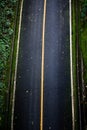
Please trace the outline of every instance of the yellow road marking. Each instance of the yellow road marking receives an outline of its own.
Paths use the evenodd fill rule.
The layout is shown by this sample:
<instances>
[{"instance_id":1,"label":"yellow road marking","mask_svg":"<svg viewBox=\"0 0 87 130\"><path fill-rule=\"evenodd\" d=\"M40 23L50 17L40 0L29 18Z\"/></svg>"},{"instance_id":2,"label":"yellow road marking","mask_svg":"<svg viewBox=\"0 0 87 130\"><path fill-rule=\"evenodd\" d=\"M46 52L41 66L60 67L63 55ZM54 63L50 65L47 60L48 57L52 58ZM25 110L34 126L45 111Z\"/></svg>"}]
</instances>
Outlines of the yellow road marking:
<instances>
[{"instance_id":1,"label":"yellow road marking","mask_svg":"<svg viewBox=\"0 0 87 130\"><path fill-rule=\"evenodd\" d=\"M43 21L42 34L42 56L41 69L41 95L40 108L40 130L43 130L43 105L44 99L43 101L44 95L44 56L45 42L45 33L46 19L46 6L47 0L44 0L44 8L43 17Z\"/></svg>"}]
</instances>

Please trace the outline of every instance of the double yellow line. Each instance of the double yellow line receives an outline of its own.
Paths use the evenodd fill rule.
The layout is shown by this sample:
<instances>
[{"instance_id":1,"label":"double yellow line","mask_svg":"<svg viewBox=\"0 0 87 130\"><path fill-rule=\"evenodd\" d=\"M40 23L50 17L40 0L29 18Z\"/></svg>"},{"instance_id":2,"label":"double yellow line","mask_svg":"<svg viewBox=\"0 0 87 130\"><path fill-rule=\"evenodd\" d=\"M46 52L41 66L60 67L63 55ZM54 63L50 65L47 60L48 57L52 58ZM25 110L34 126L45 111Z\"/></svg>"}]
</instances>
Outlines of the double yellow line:
<instances>
[{"instance_id":1,"label":"double yellow line","mask_svg":"<svg viewBox=\"0 0 87 130\"><path fill-rule=\"evenodd\" d=\"M40 108L40 130L43 130L43 111L44 97L44 57L45 43L45 33L46 19L46 8L47 0L44 0L44 6L43 19L42 33L42 55L41 68L41 95Z\"/></svg>"}]
</instances>

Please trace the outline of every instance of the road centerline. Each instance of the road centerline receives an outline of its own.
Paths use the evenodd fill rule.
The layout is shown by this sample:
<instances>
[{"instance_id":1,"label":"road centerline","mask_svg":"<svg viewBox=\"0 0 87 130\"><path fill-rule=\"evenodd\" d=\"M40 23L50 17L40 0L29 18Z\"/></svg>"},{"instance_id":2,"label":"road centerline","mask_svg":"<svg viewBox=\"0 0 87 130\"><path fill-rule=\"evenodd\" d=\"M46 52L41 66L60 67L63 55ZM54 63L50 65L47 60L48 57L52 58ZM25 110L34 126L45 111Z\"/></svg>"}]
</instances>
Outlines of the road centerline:
<instances>
[{"instance_id":1,"label":"road centerline","mask_svg":"<svg viewBox=\"0 0 87 130\"><path fill-rule=\"evenodd\" d=\"M43 112L44 98L44 57L45 43L45 34L46 20L46 8L47 0L44 0L44 5L43 18L42 32L42 55L41 68L41 93L40 106L40 130L43 130Z\"/></svg>"}]
</instances>

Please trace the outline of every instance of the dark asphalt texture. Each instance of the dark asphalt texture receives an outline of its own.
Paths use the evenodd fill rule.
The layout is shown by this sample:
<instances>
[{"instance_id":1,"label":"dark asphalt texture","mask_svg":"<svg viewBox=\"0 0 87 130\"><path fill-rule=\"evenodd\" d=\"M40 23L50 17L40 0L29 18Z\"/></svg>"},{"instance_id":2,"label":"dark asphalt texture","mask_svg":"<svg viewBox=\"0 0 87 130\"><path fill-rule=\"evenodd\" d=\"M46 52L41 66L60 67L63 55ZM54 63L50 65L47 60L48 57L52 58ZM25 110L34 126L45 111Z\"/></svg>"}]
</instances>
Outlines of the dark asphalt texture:
<instances>
[{"instance_id":1,"label":"dark asphalt texture","mask_svg":"<svg viewBox=\"0 0 87 130\"><path fill-rule=\"evenodd\" d=\"M70 47L69 36L69 1L67 0L47 0L47 8L46 21L45 42L45 66L44 87L44 118L43 116L44 121L43 130L72 130L72 124L71 99L70 72L70 52L69 45ZM20 42L18 65L17 77L15 101L14 122L14 130L40 130L40 99L41 77L41 60L42 38L42 34L43 14L44 0L24 0L22 23Z\"/></svg>"}]
</instances>

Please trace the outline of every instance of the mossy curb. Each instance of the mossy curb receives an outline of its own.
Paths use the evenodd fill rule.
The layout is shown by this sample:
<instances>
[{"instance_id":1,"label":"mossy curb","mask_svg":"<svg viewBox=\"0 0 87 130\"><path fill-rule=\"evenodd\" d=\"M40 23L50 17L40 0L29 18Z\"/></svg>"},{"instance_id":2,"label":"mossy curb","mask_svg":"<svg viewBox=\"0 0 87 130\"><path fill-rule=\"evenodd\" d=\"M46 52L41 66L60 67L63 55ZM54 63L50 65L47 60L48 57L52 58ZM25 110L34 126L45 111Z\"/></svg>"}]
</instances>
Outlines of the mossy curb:
<instances>
[{"instance_id":1,"label":"mossy curb","mask_svg":"<svg viewBox=\"0 0 87 130\"><path fill-rule=\"evenodd\" d=\"M11 64L10 71L9 87L9 95L8 100L9 98L8 102L8 106L7 121L7 129L5 130L10 130L11 128L11 122L12 114L13 100L14 100L13 97L14 91L13 93L14 89L14 80L15 74L16 64L17 48L18 50L17 46L18 42L19 28L20 16L21 4L22 0L19 0L17 6L16 18L15 27L14 39L13 43L14 41L12 48Z\"/></svg>"},{"instance_id":2,"label":"mossy curb","mask_svg":"<svg viewBox=\"0 0 87 130\"><path fill-rule=\"evenodd\" d=\"M86 115L87 111L87 0L80 0L80 30L79 28L80 34L80 45L81 57L83 64L82 63L83 70L82 74L83 72L83 77L81 78L83 78L82 93L82 100L83 114L83 126L84 130L87 130L87 119Z\"/></svg>"},{"instance_id":3,"label":"mossy curb","mask_svg":"<svg viewBox=\"0 0 87 130\"><path fill-rule=\"evenodd\" d=\"M17 0L8 0L4 1L0 0L0 12L1 10L0 17L0 128L1 130L5 130L7 126L6 127L6 122L8 110L9 91L9 84L11 68L11 60L13 49L15 30L16 16L17 12L17 8L16 4L17 5L19 1Z\"/></svg>"},{"instance_id":4,"label":"mossy curb","mask_svg":"<svg viewBox=\"0 0 87 130\"><path fill-rule=\"evenodd\" d=\"M12 113L13 97L14 83L15 70L16 62L16 57L17 47L18 35L19 31L18 33L19 23L20 17L20 13L21 1L23 0L19 0L17 1L16 12L15 17L14 30L13 41L12 39L11 53L8 64L8 68L9 68L7 72L7 78L8 76L7 80L8 92L6 96L5 95L6 99L6 106L5 111L6 109L5 114L5 118L3 122L2 127L4 130L10 130L11 128L11 121Z\"/></svg>"},{"instance_id":5,"label":"mossy curb","mask_svg":"<svg viewBox=\"0 0 87 130\"><path fill-rule=\"evenodd\" d=\"M82 54L84 65L84 83L86 87L87 83L87 0L84 0L80 2L80 9L81 7L80 14L80 37L81 35L80 40L80 47Z\"/></svg>"},{"instance_id":6,"label":"mossy curb","mask_svg":"<svg viewBox=\"0 0 87 130\"><path fill-rule=\"evenodd\" d=\"M78 70L77 65L77 41L78 43L77 39L78 35L77 32L78 34L77 29L77 25L79 29L79 25L76 24L79 24L77 20L79 16L77 16L77 15L76 11L77 13L76 0L72 0L72 55L73 69L73 87L74 91L73 89L74 99L74 128L75 130L79 130L80 128L79 122L80 124L79 119L79 106L78 91L78 85L77 81L78 83L77 79L78 81L77 76L77 70L78 72L77 68Z\"/></svg>"},{"instance_id":7,"label":"mossy curb","mask_svg":"<svg viewBox=\"0 0 87 130\"><path fill-rule=\"evenodd\" d=\"M72 41L73 57L73 72L74 88L74 101L75 117L75 130L79 130L80 128L80 127L85 130L86 128L87 130L87 119L85 115L86 115L87 107L87 87L86 89L87 83L87 18L86 20L87 16L87 0L77 0L78 5L78 9L76 6L76 1L74 0L72 2L72 32L73 30ZM76 81L78 80L77 73L79 74L79 81ZM79 109L78 105L79 105L81 110L80 111L79 113ZM78 44L78 53L77 51L77 43ZM77 58L77 52L79 55ZM78 70L79 72L79 73L77 72ZM79 86L79 91L78 89ZM77 61L78 59L78 63ZM82 61L82 65L81 63ZM79 82L79 85L78 83Z\"/></svg>"}]
</instances>

